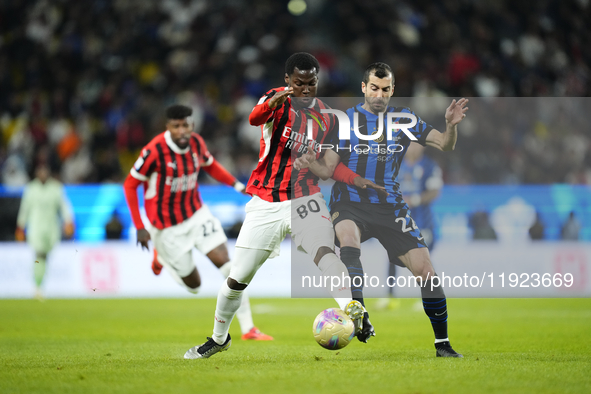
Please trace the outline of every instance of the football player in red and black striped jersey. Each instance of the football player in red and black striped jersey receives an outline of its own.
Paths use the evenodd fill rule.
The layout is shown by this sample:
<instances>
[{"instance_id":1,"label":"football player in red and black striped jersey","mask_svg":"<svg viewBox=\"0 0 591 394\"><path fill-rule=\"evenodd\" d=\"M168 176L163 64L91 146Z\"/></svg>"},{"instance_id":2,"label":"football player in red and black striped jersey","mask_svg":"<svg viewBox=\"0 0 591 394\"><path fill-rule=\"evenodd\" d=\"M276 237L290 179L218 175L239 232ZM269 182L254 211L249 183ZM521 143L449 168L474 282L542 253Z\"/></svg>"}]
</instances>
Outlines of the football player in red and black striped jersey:
<instances>
[{"instance_id":1,"label":"football player in red and black striped jersey","mask_svg":"<svg viewBox=\"0 0 591 394\"><path fill-rule=\"evenodd\" d=\"M251 125L260 126L262 132L258 167L252 172L246 191L254 197L246 206L246 218L238 237L231 271L227 281L221 286L216 307L213 335L208 341L187 351L185 355L187 359L206 358L229 347L231 343L229 328L243 295L243 291L266 260L279 254L280 244L289 232L298 249L308 253L325 277L349 278L347 269L334 252L334 232L328 209L318 186L318 177L306 169L298 172L293 167L294 158L310 149L320 154L322 143L331 141L332 135L338 128L334 115L322 114L322 109L328 108L323 102L316 98L319 64L315 57L307 53L296 53L287 60L285 68L285 81L287 86L271 90L261 98L249 117ZM357 330L361 330L361 321L365 310L359 302L352 300L350 286L343 282L341 287L331 289L331 293L339 305L353 320ZM342 166L344 173L339 179L362 187L383 188L358 176L346 167ZM307 129L308 122L312 124L312 133L309 139ZM328 150L325 154L337 154Z\"/></svg>"},{"instance_id":2,"label":"football player in red and black striped jersey","mask_svg":"<svg viewBox=\"0 0 591 394\"><path fill-rule=\"evenodd\" d=\"M173 105L167 109L167 130L157 136L145 146L124 183L126 197L134 224L137 229L137 238L142 247L148 249L148 240L153 241L155 252L154 272L158 262L164 266L175 280L192 292L197 293L202 280L193 261L191 251L194 246L204 254L227 276L230 270L229 257L226 243L227 239L220 223L203 203L199 191L197 180L201 167L218 181L233 187L239 192L243 192L246 187L220 165L209 152L201 136L192 132L193 124L190 119L192 109L182 105ZM249 302L247 298L238 314L244 339L272 340L253 326ZM149 222L147 230L141 218L138 204L137 189L140 185L144 186L145 209Z\"/></svg>"}]
</instances>

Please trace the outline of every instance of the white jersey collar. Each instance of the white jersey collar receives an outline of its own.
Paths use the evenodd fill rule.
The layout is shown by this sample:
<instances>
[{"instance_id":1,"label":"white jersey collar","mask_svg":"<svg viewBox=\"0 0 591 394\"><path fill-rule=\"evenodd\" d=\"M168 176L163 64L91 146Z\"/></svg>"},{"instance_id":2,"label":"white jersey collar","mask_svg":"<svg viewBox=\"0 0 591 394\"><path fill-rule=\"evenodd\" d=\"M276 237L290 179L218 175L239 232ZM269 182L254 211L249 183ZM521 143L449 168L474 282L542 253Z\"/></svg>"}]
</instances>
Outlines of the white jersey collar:
<instances>
[{"instance_id":1,"label":"white jersey collar","mask_svg":"<svg viewBox=\"0 0 591 394\"><path fill-rule=\"evenodd\" d=\"M188 152L190 148L189 144L186 148L182 149L175 144L172 139L170 131L166 130L164 134L164 137L167 144L173 151L174 152L178 154L184 154Z\"/></svg>"}]
</instances>

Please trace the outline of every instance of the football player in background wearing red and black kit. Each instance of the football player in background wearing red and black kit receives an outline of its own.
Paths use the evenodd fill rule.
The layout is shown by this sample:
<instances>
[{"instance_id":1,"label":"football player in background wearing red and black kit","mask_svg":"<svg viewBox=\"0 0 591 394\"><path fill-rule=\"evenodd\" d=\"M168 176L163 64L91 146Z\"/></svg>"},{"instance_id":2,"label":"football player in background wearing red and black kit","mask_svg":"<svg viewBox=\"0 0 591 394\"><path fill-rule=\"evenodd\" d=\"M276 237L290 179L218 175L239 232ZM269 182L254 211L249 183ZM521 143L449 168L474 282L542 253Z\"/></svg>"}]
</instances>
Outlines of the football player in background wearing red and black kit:
<instances>
[{"instance_id":1,"label":"football player in background wearing red and black kit","mask_svg":"<svg viewBox=\"0 0 591 394\"><path fill-rule=\"evenodd\" d=\"M174 105L166 109L167 123L167 130L157 136L145 146L124 184L124 190L134 224L137 230L137 241L148 250L148 241L152 240L158 260L178 283L192 293L197 293L201 283L201 278L192 258L192 248L195 247L210 259L226 278L230 271L229 255L226 244L227 239L219 220L213 216L201 198L197 181L201 167L214 178L220 182L233 187L239 192L243 192L245 187L221 165L214 159L200 135L193 133L192 109L182 105ZM272 340L273 338L260 332L253 324L248 297L245 297L237 313L243 334L243 339ZM140 215L137 193L137 187L144 185L145 210L150 223L146 229Z\"/></svg>"}]
</instances>

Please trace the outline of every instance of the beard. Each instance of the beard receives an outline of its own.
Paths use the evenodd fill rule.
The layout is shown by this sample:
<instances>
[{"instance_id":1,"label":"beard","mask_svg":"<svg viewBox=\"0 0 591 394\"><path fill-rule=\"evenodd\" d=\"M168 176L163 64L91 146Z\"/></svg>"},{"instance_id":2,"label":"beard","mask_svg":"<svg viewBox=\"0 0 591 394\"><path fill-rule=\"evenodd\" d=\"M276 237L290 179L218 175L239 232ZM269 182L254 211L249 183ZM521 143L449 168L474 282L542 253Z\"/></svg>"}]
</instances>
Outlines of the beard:
<instances>
[{"instance_id":1,"label":"beard","mask_svg":"<svg viewBox=\"0 0 591 394\"><path fill-rule=\"evenodd\" d=\"M372 111L376 113L385 111L387 107L389 102L389 98L371 98L373 99L368 98L367 100Z\"/></svg>"},{"instance_id":2,"label":"beard","mask_svg":"<svg viewBox=\"0 0 591 394\"><path fill-rule=\"evenodd\" d=\"M184 149L189 146L189 138L182 137L175 141L173 139L173 141L179 148Z\"/></svg>"}]
</instances>

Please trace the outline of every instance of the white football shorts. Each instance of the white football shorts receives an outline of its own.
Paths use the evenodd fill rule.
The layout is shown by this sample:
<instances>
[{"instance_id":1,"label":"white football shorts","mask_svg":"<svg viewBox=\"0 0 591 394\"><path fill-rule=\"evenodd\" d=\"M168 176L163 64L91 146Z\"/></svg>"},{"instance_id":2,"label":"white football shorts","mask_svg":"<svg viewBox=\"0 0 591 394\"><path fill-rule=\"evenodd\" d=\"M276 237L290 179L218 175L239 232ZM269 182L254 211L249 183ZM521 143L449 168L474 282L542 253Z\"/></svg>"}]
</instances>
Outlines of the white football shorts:
<instances>
[{"instance_id":1,"label":"white football shorts","mask_svg":"<svg viewBox=\"0 0 591 394\"><path fill-rule=\"evenodd\" d=\"M313 259L320 247L324 246L334 249L334 232L329 212L322 194L318 193L313 195L282 202L268 202L255 195L246 205L246 216L235 246L239 247L271 251L269 258L278 257L280 250L280 245L287 234L291 232L292 238L298 249L309 254Z\"/></svg>"},{"instance_id":2,"label":"white football shorts","mask_svg":"<svg viewBox=\"0 0 591 394\"><path fill-rule=\"evenodd\" d=\"M206 205L201 205L203 206L188 219L179 224L160 230L153 227L149 229L153 245L157 249L159 262L165 266L174 269L181 278L188 276L196 266L191 258L181 258L187 253L191 254L192 247L197 248L200 252L206 255L218 246L227 242L227 238L224 232L220 221L212 215L209 209Z\"/></svg>"}]
</instances>

